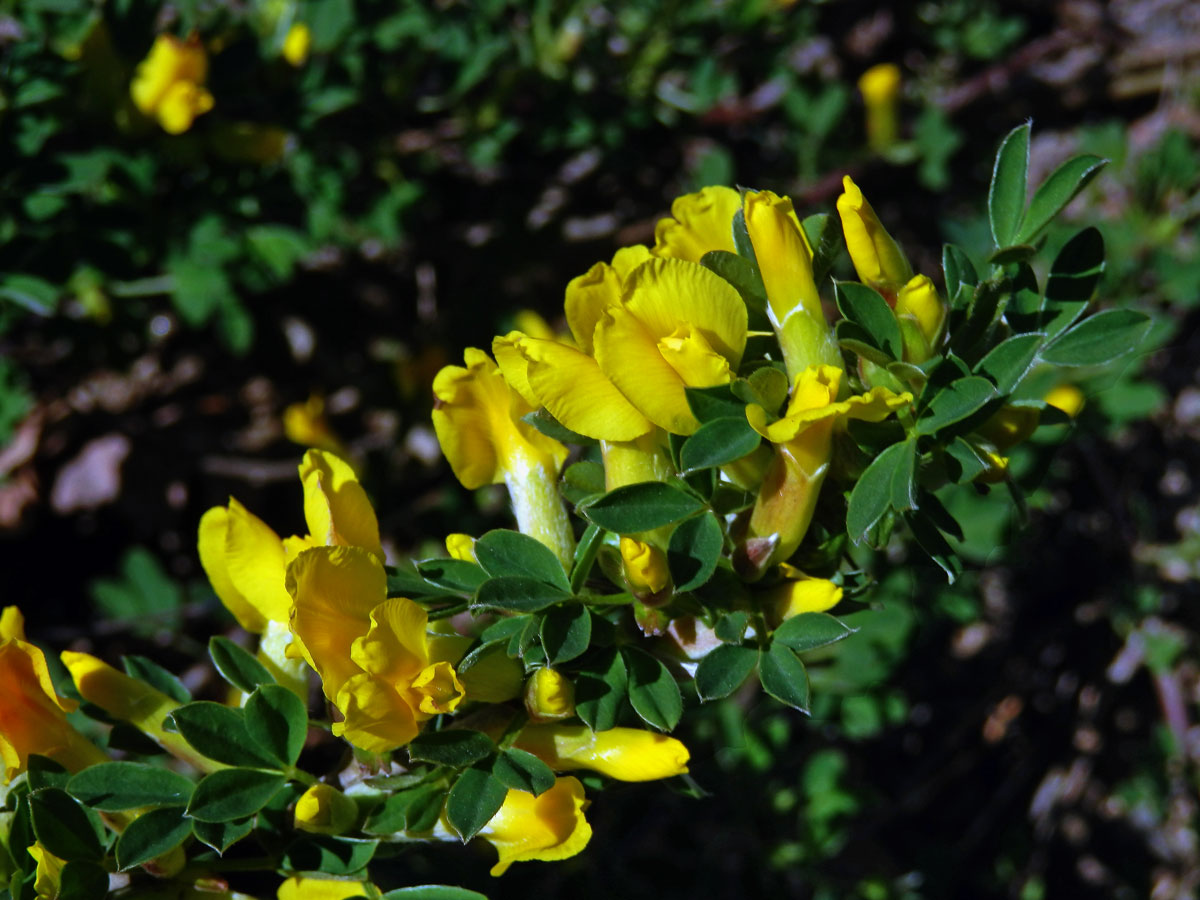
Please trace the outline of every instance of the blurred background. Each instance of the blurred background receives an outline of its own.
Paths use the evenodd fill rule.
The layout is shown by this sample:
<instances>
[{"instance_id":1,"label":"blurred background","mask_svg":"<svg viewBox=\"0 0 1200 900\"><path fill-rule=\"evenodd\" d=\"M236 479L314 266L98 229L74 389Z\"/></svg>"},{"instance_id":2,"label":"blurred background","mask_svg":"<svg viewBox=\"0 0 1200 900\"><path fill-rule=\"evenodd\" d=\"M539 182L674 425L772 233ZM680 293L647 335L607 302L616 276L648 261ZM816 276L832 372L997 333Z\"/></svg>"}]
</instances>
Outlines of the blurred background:
<instances>
[{"instance_id":1,"label":"blurred background","mask_svg":"<svg viewBox=\"0 0 1200 900\"><path fill-rule=\"evenodd\" d=\"M234 495L283 534L304 530L296 466L305 445L332 448L354 460L374 500L393 560L435 555L445 534L507 524L503 491L464 492L441 459L429 420L432 375L536 312L554 325L567 281L625 244L649 241L675 195L719 182L789 193L801 214L832 211L843 173L853 175L920 272L939 274L942 242L956 241L982 263L987 242L986 191L997 142L1017 123L1033 118L1032 182L1077 152L1111 160L1048 238L1052 249L1083 224L1100 226L1109 256L1098 304L1142 309L1156 321L1146 344L1111 371L1076 371L1086 403L1069 436L1035 437L1013 459L1028 501L1020 510L1003 489L959 501L968 571L955 585L898 540L888 551L893 574L846 619L863 629L813 664L814 712L809 719L749 691L684 717L693 767L689 783L614 786L588 812L596 833L587 853L560 864L526 864L493 881L487 848L419 847L374 872L383 889L438 880L505 896L899 898L1194 897L1200 889L1200 333L1200 6L1188 0L931 1L908 3L669 0L608 4L559 0L245 0L0 0L0 598L23 609L31 636L49 648L145 654L182 675L200 694L219 688L199 659L211 633L236 631L200 571L194 539L202 511ZM176 70L184 118L130 95L138 67L165 31L193 56ZM880 64L900 73L879 88Z\"/></svg>"}]
</instances>

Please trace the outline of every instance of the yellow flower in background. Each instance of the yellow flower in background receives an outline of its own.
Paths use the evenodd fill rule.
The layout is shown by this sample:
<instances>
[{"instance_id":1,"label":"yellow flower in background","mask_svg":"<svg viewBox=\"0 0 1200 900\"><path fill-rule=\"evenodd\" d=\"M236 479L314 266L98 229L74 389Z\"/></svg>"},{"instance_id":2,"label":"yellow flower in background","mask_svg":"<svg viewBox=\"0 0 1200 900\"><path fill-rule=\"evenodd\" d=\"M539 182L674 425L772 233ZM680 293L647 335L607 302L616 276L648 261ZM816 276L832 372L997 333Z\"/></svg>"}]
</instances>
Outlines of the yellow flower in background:
<instances>
[{"instance_id":1,"label":"yellow flower in background","mask_svg":"<svg viewBox=\"0 0 1200 900\"><path fill-rule=\"evenodd\" d=\"M837 207L842 223L847 249L860 280L893 300L898 289L912 280L913 272L902 250L880 222L873 209L858 187L848 175L843 177L844 192L837 199Z\"/></svg>"},{"instance_id":2,"label":"yellow flower in background","mask_svg":"<svg viewBox=\"0 0 1200 900\"><path fill-rule=\"evenodd\" d=\"M658 594L672 584L665 554L659 548L629 536L622 536L619 545L625 575L634 593L639 596Z\"/></svg>"},{"instance_id":3,"label":"yellow flower in background","mask_svg":"<svg viewBox=\"0 0 1200 900\"><path fill-rule=\"evenodd\" d=\"M741 198L737 190L724 186L708 186L695 193L680 196L673 201L671 210L672 218L660 219L655 228L655 246L651 252L657 257L681 259L698 263L705 253L715 250L736 251L732 233L732 219L741 206Z\"/></svg>"},{"instance_id":4,"label":"yellow flower in background","mask_svg":"<svg viewBox=\"0 0 1200 900\"><path fill-rule=\"evenodd\" d=\"M858 88L863 99L866 112L866 127L869 146L877 152L884 152L895 144L899 136L898 113L897 107L902 83L901 70L893 63L884 63L872 67L862 74L858 82Z\"/></svg>"},{"instance_id":5,"label":"yellow flower in background","mask_svg":"<svg viewBox=\"0 0 1200 900\"><path fill-rule=\"evenodd\" d=\"M349 898L368 895L368 883L358 880L353 880L293 875L282 882L277 890L277 900L345 900Z\"/></svg>"},{"instance_id":6,"label":"yellow flower in background","mask_svg":"<svg viewBox=\"0 0 1200 900\"><path fill-rule=\"evenodd\" d=\"M453 667L470 641L456 636L427 634L427 613L411 599L386 597L386 578L381 559L360 547L317 547L302 552L287 569L287 588L294 600L291 624L305 658L321 677L324 693L345 718L333 725L333 732L366 751L383 752L405 745L417 735L419 723L437 714L454 712L466 695Z\"/></svg>"},{"instance_id":7,"label":"yellow flower in background","mask_svg":"<svg viewBox=\"0 0 1200 900\"><path fill-rule=\"evenodd\" d=\"M501 876L515 861L554 861L568 858L581 852L590 840L592 831L583 814L588 804L581 782L572 777L557 778L554 786L539 796L520 790L509 790L500 809L478 834L496 848L500 859L491 870L492 876Z\"/></svg>"},{"instance_id":8,"label":"yellow flower in background","mask_svg":"<svg viewBox=\"0 0 1200 900\"><path fill-rule=\"evenodd\" d=\"M594 771L619 781L638 782L662 779L686 773L690 755L685 745L670 736L640 729L617 727L596 733L585 725L535 724L526 726L518 736L514 746L532 753L552 768L559 771L583 769Z\"/></svg>"},{"instance_id":9,"label":"yellow flower in background","mask_svg":"<svg viewBox=\"0 0 1200 900\"><path fill-rule=\"evenodd\" d=\"M89 702L98 706L114 718L130 723L170 753L201 771L212 771L226 767L195 752L180 733L165 730L164 719L180 706L179 702L142 681L129 676L90 654L65 650L60 657L70 674L80 695Z\"/></svg>"},{"instance_id":10,"label":"yellow flower in background","mask_svg":"<svg viewBox=\"0 0 1200 900\"><path fill-rule=\"evenodd\" d=\"M1070 384L1061 384L1051 389L1044 397L1045 403L1062 411L1070 418L1075 419L1082 410L1086 402L1084 394L1077 386Z\"/></svg>"},{"instance_id":11,"label":"yellow flower in background","mask_svg":"<svg viewBox=\"0 0 1200 900\"><path fill-rule=\"evenodd\" d=\"M1039 407L1014 404L1005 404L977 429L977 433L993 444L998 451L1006 451L1029 438L1038 427L1040 416Z\"/></svg>"},{"instance_id":12,"label":"yellow flower in background","mask_svg":"<svg viewBox=\"0 0 1200 900\"><path fill-rule=\"evenodd\" d=\"M202 86L207 76L208 63L205 51L195 34L185 42L169 34L161 34L156 39L148 55L139 65L130 88L130 93L135 105L144 115L156 118L165 131L172 134L180 134L188 130L196 117L212 109L214 102L212 95Z\"/></svg>"},{"instance_id":13,"label":"yellow flower in background","mask_svg":"<svg viewBox=\"0 0 1200 900\"><path fill-rule=\"evenodd\" d=\"M309 787L296 802L294 813L295 827L300 830L319 834L338 835L349 831L356 823L358 816L358 808L354 801L330 784L319 783Z\"/></svg>"},{"instance_id":14,"label":"yellow flower in background","mask_svg":"<svg viewBox=\"0 0 1200 900\"><path fill-rule=\"evenodd\" d=\"M0 757L4 764L4 782L8 783L26 769L30 753L51 757L72 772L109 759L104 753L76 731L65 716L76 708L75 702L58 696L53 686L43 652L25 639L23 618L16 607L10 605L0 615L0 696Z\"/></svg>"},{"instance_id":15,"label":"yellow flower in background","mask_svg":"<svg viewBox=\"0 0 1200 900\"><path fill-rule=\"evenodd\" d=\"M294 67L301 67L307 60L310 52L312 40L311 30L305 23L296 23L291 26L285 36L282 47L282 54L285 60Z\"/></svg>"},{"instance_id":16,"label":"yellow flower in background","mask_svg":"<svg viewBox=\"0 0 1200 900\"><path fill-rule=\"evenodd\" d=\"M575 693L574 686L570 679L561 672L550 667L536 669L525 684L524 699L526 711L533 721L551 721L569 718L575 714Z\"/></svg>"},{"instance_id":17,"label":"yellow flower in background","mask_svg":"<svg viewBox=\"0 0 1200 900\"><path fill-rule=\"evenodd\" d=\"M289 440L303 446L325 450L338 456L344 457L348 455L343 444L332 428L325 413L325 400L320 394L314 393L305 401L291 404L285 408L282 417L285 434Z\"/></svg>"},{"instance_id":18,"label":"yellow flower in background","mask_svg":"<svg viewBox=\"0 0 1200 900\"><path fill-rule=\"evenodd\" d=\"M433 387L436 403L432 416L439 443L458 480L469 490L500 483L507 485L520 531L544 543L569 567L574 549L574 535L557 487L557 479L569 451L563 444L540 433L522 419L534 407L508 383L498 366L481 350L469 347L464 354L466 367L446 366L436 375Z\"/></svg>"}]
</instances>

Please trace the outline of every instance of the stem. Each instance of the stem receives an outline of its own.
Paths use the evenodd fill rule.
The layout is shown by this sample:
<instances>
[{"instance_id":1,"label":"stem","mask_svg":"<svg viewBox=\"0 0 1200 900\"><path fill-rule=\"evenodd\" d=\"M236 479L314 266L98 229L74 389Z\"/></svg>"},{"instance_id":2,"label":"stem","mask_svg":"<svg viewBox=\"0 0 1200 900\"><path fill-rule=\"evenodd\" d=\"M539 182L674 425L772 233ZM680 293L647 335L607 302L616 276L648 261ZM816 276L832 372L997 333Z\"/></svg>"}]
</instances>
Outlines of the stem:
<instances>
[{"instance_id":1,"label":"stem","mask_svg":"<svg viewBox=\"0 0 1200 900\"><path fill-rule=\"evenodd\" d=\"M567 570L571 567L575 544L572 526L559 492L556 476L537 461L526 458L517 458L505 472L505 483L508 488L519 531L534 538L552 550Z\"/></svg>"}]
</instances>

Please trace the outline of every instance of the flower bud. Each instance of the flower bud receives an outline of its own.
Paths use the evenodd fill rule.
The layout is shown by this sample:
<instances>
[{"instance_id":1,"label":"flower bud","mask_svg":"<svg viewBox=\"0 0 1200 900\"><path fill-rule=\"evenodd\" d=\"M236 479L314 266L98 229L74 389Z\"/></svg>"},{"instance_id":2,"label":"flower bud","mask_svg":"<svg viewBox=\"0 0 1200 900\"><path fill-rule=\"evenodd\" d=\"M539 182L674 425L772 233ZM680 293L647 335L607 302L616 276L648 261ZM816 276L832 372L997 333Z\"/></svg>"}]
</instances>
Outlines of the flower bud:
<instances>
[{"instance_id":1,"label":"flower bud","mask_svg":"<svg viewBox=\"0 0 1200 900\"><path fill-rule=\"evenodd\" d=\"M690 755L685 745L674 738L651 731L622 727L595 732L585 725L544 724L526 726L518 736L514 746L532 753L552 768L559 771L588 769L620 781L636 782L655 780L686 773Z\"/></svg>"},{"instance_id":2,"label":"flower bud","mask_svg":"<svg viewBox=\"0 0 1200 900\"><path fill-rule=\"evenodd\" d=\"M670 586L671 581L665 554L655 546L630 537L621 537L620 542L620 549L625 576L633 593L641 597L658 594Z\"/></svg>"},{"instance_id":3,"label":"flower bud","mask_svg":"<svg viewBox=\"0 0 1200 900\"><path fill-rule=\"evenodd\" d=\"M544 667L535 671L526 682L524 700L526 709L531 719L536 722L557 720L569 718L575 714L574 686L570 679L557 670L549 667Z\"/></svg>"},{"instance_id":4,"label":"flower bud","mask_svg":"<svg viewBox=\"0 0 1200 900\"><path fill-rule=\"evenodd\" d=\"M931 280L926 275L916 275L903 286L896 295L895 314L900 324L904 343L905 358L910 362L921 363L929 358L940 334L946 311L946 307Z\"/></svg>"},{"instance_id":5,"label":"flower bud","mask_svg":"<svg viewBox=\"0 0 1200 900\"><path fill-rule=\"evenodd\" d=\"M295 808L295 828L315 834L339 835L349 831L354 825L358 817L358 810L354 801L347 797L340 791L328 784L318 783L308 788L297 801Z\"/></svg>"},{"instance_id":6,"label":"flower bud","mask_svg":"<svg viewBox=\"0 0 1200 900\"><path fill-rule=\"evenodd\" d=\"M475 562L473 550L475 539L469 535L462 533L453 533L448 535L445 540L446 549L450 557L457 560L469 562Z\"/></svg>"},{"instance_id":7,"label":"flower bud","mask_svg":"<svg viewBox=\"0 0 1200 900\"><path fill-rule=\"evenodd\" d=\"M880 291L886 296L894 297L896 291L913 277L912 269L900 247L886 230L860 189L848 175L843 178L844 193L837 199L837 207L842 223L847 249L856 272L862 282Z\"/></svg>"},{"instance_id":8,"label":"flower bud","mask_svg":"<svg viewBox=\"0 0 1200 900\"><path fill-rule=\"evenodd\" d=\"M1040 412L1037 407L1006 404L978 428L978 433L995 445L997 450L1003 452L1026 440L1038 427Z\"/></svg>"},{"instance_id":9,"label":"flower bud","mask_svg":"<svg viewBox=\"0 0 1200 900\"><path fill-rule=\"evenodd\" d=\"M282 47L282 55L287 62L294 67L300 67L306 62L311 48L311 31L305 23L296 23L291 26L286 35Z\"/></svg>"},{"instance_id":10,"label":"flower bud","mask_svg":"<svg viewBox=\"0 0 1200 900\"><path fill-rule=\"evenodd\" d=\"M1060 410L1070 418L1075 419L1083 408L1086 402L1083 393L1077 386L1070 384L1063 384L1057 386L1049 391L1044 398L1045 403Z\"/></svg>"},{"instance_id":11,"label":"flower bud","mask_svg":"<svg viewBox=\"0 0 1200 900\"><path fill-rule=\"evenodd\" d=\"M764 592L763 603L773 620L781 622L801 613L824 612L832 608L842 599L843 589L827 579L810 577L795 567L785 563L779 566L786 580Z\"/></svg>"},{"instance_id":12,"label":"flower bud","mask_svg":"<svg viewBox=\"0 0 1200 900\"><path fill-rule=\"evenodd\" d=\"M898 126L897 103L901 88L901 71L895 64L887 63L871 67L859 79L858 88L863 98L866 114L866 127L869 147L877 152L885 152L896 143L899 130Z\"/></svg>"}]
</instances>

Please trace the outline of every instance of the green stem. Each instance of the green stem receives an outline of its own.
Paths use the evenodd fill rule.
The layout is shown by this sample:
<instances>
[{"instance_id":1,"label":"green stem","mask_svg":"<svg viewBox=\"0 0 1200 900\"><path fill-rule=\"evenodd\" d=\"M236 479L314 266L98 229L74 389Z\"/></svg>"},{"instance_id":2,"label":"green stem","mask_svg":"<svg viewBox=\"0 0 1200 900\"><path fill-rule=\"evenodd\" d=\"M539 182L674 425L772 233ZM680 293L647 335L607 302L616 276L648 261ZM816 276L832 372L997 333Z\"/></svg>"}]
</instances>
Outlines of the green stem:
<instances>
[{"instance_id":1,"label":"green stem","mask_svg":"<svg viewBox=\"0 0 1200 900\"><path fill-rule=\"evenodd\" d=\"M534 460L516 459L505 472L505 483L508 488L519 531L534 538L552 550L566 569L571 568L575 545L573 529L559 491L556 475Z\"/></svg>"}]
</instances>

